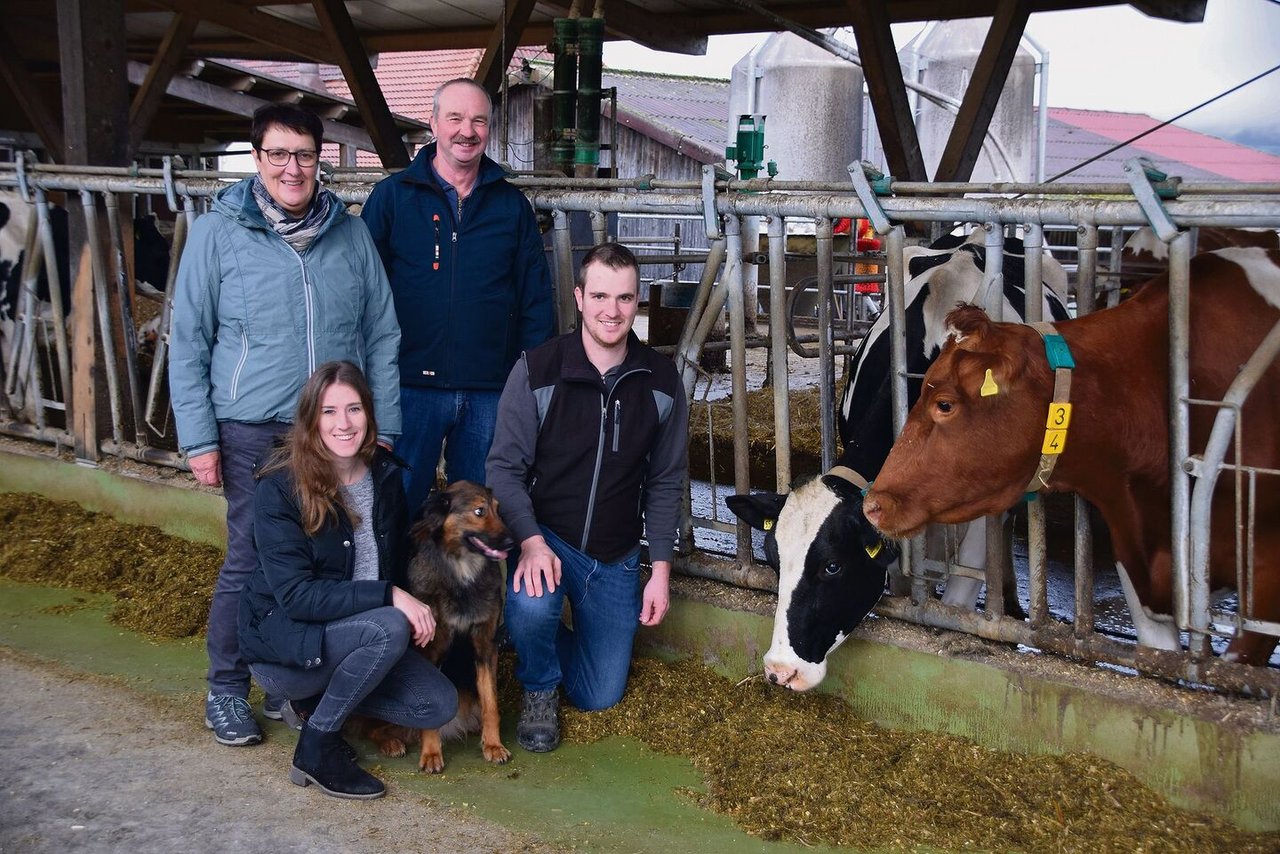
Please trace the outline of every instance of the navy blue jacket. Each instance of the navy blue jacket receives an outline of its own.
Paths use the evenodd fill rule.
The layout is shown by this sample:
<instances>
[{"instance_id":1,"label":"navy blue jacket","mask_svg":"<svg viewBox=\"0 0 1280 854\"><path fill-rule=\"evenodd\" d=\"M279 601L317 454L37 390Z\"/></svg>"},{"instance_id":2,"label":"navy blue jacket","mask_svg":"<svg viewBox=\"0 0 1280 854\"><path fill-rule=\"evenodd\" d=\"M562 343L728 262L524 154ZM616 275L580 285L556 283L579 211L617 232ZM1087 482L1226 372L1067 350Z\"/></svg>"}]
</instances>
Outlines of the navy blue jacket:
<instances>
[{"instance_id":1,"label":"navy blue jacket","mask_svg":"<svg viewBox=\"0 0 1280 854\"><path fill-rule=\"evenodd\" d=\"M401 462L378 446L371 468L374 482L373 527L378 548L379 580L354 580L354 535L347 518L332 519L313 537L304 532L292 478L286 468L261 477L256 487L254 532L259 563L243 589L239 612L240 652L249 663L267 662L303 667L320 665L324 623L391 604L391 586L407 587L407 567L410 551Z\"/></svg>"},{"instance_id":2,"label":"navy blue jacket","mask_svg":"<svg viewBox=\"0 0 1280 854\"><path fill-rule=\"evenodd\" d=\"M553 292L543 244L531 204L520 191L506 182L503 168L485 155L472 193L455 211L430 165L437 149L434 142L420 151L408 168L377 183L361 212L386 269L402 333L399 362L402 385L437 388L500 390L520 353L547 340L554 330Z\"/></svg>"}]
</instances>

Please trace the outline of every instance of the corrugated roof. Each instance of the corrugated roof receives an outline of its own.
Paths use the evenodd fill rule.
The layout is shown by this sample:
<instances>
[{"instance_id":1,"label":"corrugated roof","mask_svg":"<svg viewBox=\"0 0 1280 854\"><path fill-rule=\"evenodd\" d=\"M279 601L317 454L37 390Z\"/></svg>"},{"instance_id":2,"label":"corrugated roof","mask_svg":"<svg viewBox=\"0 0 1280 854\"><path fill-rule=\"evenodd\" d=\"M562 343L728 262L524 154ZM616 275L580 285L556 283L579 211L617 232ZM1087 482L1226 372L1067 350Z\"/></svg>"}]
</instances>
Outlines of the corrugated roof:
<instances>
[{"instance_id":1,"label":"corrugated roof","mask_svg":"<svg viewBox=\"0 0 1280 854\"><path fill-rule=\"evenodd\" d=\"M1099 181L1124 181L1123 161L1134 156L1148 156L1164 171L1188 181L1212 181L1271 182L1280 181L1280 158L1236 143L1170 124L1157 130L1062 179L1066 182ZM1059 108L1050 108L1046 139L1046 174L1053 176L1104 151L1108 148L1158 126L1160 121L1142 114Z\"/></svg>"}]
</instances>

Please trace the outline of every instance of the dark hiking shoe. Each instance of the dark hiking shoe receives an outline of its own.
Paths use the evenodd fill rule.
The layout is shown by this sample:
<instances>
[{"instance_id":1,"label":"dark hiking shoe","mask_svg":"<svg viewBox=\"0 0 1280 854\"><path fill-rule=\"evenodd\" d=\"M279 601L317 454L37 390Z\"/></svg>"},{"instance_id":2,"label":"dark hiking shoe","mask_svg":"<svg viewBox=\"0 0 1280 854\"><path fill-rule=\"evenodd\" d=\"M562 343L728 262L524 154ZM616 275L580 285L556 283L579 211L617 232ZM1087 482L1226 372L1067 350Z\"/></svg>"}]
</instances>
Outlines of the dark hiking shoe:
<instances>
[{"instance_id":1,"label":"dark hiking shoe","mask_svg":"<svg viewBox=\"0 0 1280 854\"><path fill-rule=\"evenodd\" d=\"M289 776L292 783L304 787L313 783L327 794L337 798L368 800L382 797L385 793L385 785L375 777L362 769L350 756L351 749L342 738L340 732L323 732L305 725L299 738Z\"/></svg>"},{"instance_id":2,"label":"dark hiking shoe","mask_svg":"<svg viewBox=\"0 0 1280 854\"><path fill-rule=\"evenodd\" d=\"M261 710L263 717L271 720L280 721L284 719L282 715L282 708L288 701L280 697L274 697L269 695L264 698Z\"/></svg>"},{"instance_id":3,"label":"dark hiking shoe","mask_svg":"<svg viewBox=\"0 0 1280 854\"><path fill-rule=\"evenodd\" d=\"M212 730L216 741L222 745L241 746L256 744L262 741L262 732L252 713L251 707L245 698L231 695L218 695L208 694L206 698L205 725Z\"/></svg>"},{"instance_id":4,"label":"dark hiking shoe","mask_svg":"<svg viewBox=\"0 0 1280 854\"><path fill-rule=\"evenodd\" d=\"M546 691L526 691L523 698L521 714L517 726L517 743L526 750L533 752L550 752L560 744L560 727L558 713L558 693L554 688Z\"/></svg>"}]
</instances>

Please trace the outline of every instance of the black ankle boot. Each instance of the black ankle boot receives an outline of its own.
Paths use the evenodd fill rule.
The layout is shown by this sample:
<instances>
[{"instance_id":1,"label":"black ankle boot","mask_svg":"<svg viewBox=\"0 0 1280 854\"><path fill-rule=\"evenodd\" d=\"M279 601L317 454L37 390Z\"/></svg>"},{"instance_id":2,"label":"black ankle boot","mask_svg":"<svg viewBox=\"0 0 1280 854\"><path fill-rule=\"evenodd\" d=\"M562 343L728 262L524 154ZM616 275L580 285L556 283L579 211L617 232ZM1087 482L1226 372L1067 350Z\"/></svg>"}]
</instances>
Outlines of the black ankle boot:
<instances>
[{"instance_id":1,"label":"black ankle boot","mask_svg":"<svg viewBox=\"0 0 1280 854\"><path fill-rule=\"evenodd\" d=\"M290 773L290 782L303 787L313 783L330 796L352 799L374 799L385 795L385 787L377 778L360 768L348 753L350 749L343 740L340 732L325 732L314 729L309 723L301 731Z\"/></svg>"}]
</instances>

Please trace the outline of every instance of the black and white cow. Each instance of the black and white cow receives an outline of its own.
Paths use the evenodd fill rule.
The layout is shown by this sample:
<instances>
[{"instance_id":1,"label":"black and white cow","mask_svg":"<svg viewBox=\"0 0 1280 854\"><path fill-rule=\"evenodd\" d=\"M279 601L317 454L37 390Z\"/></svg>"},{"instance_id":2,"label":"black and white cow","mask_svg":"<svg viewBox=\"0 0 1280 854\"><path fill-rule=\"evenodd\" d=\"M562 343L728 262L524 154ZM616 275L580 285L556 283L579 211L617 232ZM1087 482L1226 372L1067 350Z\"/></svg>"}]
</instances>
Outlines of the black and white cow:
<instances>
[{"instance_id":1,"label":"black and white cow","mask_svg":"<svg viewBox=\"0 0 1280 854\"><path fill-rule=\"evenodd\" d=\"M884 592L887 570L898 554L863 517L861 491L878 473L893 443L888 323L888 312L879 317L851 360L837 418L844 451L832 471L798 486L790 494L756 493L729 497L729 508L752 527L767 531L766 552L780 576L772 644L764 659L766 678L794 690L808 690L825 678L827 656L842 643L871 610ZM921 375L939 352L946 336L944 316L960 302L985 302L982 290L986 249L980 242L957 243L952 237L931 246L907 249L906 319L907 371ZM1007 239L1003 259L1004 317L1010 320L1025 317L1024 252L1021 240ZM1041 265L1046 289L1042 312L1046 320L1066 320L1067 278L1062 266L1046 254ZM957 562L980 569L985 565L985 523L980 519L961 534ZM952 576L942 601L971 608L982 584L975 579ZM920 380L908 381L908 407L919 397Z\"/></svg>"}]
</instances>

